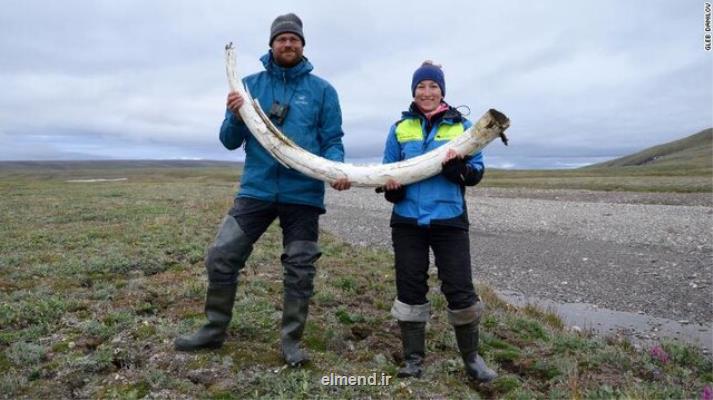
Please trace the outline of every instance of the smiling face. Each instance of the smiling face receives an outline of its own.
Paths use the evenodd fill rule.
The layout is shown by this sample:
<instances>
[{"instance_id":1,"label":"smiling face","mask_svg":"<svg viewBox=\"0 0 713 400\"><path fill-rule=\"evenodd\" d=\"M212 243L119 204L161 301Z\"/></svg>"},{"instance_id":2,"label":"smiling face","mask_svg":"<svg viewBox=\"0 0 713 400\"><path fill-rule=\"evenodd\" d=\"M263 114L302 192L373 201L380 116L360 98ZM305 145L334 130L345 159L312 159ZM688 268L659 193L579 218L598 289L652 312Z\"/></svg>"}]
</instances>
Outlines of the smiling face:
<instances>
[{"instance_id":1,"label":"smiling face","mask_svg":"<svg viewBox=\"0 0 713 400\"><path fill-rule=\"evenodd\" d=\"M441 102L443 98L442 92L438 84L432 80L423 80L416 85L415 92L414 101L421 111L425 113L431 112L437 108Z\"/></svg>"},{"instance_id":2,"label":"smiling face","mask_svg":"<svg viewBox=\"0 0 713 400\"><path fill-rule=\"evenodd\" d=\"M272 43L272 49L274 60L279 66L288 68L298 64L301 60L303 55L303 45L300 37L292 33L284 33L276 36Z\"/></svg>"}]
</instances>

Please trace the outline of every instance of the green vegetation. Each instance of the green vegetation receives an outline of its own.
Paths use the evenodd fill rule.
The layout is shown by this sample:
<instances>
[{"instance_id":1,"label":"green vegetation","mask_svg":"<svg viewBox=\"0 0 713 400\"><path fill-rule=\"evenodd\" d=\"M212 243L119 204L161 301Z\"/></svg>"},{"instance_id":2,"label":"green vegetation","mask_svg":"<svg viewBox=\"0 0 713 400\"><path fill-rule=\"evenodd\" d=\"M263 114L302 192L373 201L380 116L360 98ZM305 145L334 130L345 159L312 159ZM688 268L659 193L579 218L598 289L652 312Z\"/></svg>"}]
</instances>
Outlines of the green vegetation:
<instances>
[{"instance_id":1,"label":"green vegetation","mask_svg":"<svg viewBox=\"0 0 713 400\"><path fill-rule=\"evenodd\" d=\"M229 339L223 349L192 354L173 352L172 341L178 334L192 331L203 323L202 311L206 282L202 256L231 200L238 171L233 167L209 165L193 168L179 167L52 169L2 169L0 176L0 302L0 393L7 398L141 398L148 395L164 398L410 398L414 397L489 398L698 398L707 385L713 385L713 366L698 350L668 341L653 349L638 350L626 342L599 339L568 331L554 314L530 306L518 309L501 302L489 287L478 287L488 306L482 325L482 354L501 376L489 385L475 385L465 377L445 311L446 304L439 292L430 294L435 312L429 325L425 377L419 380L400 380L394 377L401 353L398 328L388 312L395 293L391 254L383 250L350 246L325 233L320 237L324 255L318 264L317 286L304 339L315 361L305 369L283 368L278 345L282 284L280 228L272 226L258 244L242 277ZM323 386L320 379L328 374L392 376L389 386ZM85 183L66 182L71 179L128 177L125 181Z\"/></svg>"},{"instance_id":2,"label":"green vegetation","mask_svg":"<svg viewBox=\"0 0 713 400\"><path fill-rule=\"evenodd\" d=\"M488 170L482 186L494 187L522 187L544 189L576 189L614 191L657 192L703 192L713 193L713 129L707 129L696 134L680 140L646 149L632 155L582 168L565 170Z\"/></svg>"},{"instance_id":3,"label":"green vegetation","mask_svg":"<svg viewBox=\"0 0 713 400\"><path fill-rule=\"evenodd\" d=\"M569 189L603 191L656 192L701 193L713 193L713 172L710 170L691 175L689 170L661 169L643 166L617 167L594 169L546 170L499 170L491 169L486 171L485 177L480 187L522 188L543 189Z\"/></svg>"}]
</instances>

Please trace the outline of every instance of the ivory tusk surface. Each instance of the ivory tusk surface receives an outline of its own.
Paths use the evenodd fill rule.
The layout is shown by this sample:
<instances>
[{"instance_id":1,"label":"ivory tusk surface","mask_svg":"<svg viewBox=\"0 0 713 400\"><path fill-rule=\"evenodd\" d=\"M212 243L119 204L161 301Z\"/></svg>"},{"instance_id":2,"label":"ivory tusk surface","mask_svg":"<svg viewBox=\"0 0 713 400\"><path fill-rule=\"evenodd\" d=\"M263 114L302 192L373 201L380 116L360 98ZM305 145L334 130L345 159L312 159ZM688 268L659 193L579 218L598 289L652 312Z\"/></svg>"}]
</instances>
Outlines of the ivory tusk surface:
<instances>
[{"instance_id":1,"label":"ivory tusk surface","mask_svg":"<svg viewBox=\"0 0 713 400\"><path fill-rule=\"evenodd\" d=\"M501 137L507 145L504 131L509 127L510 121L505 115L493 109L489 110L470 128L456 138L434 150L420 156L396 163L376 165L356 165L331 161L308 152L297 145L274 126L259 105L239 82L236 74L234 46L230 42L226 47L226 71L230 89L245 98L245 104L239 110L240 116L257 141L277 160L287 167L297 170L310 177L330 183L340 178L347 178L353 186L370 187L383 186L390 178L404 185L423 180L440 173L447 150L452 149L463 155L472 154L487 146L494 138Z\"/></svg>"}]
</instances>

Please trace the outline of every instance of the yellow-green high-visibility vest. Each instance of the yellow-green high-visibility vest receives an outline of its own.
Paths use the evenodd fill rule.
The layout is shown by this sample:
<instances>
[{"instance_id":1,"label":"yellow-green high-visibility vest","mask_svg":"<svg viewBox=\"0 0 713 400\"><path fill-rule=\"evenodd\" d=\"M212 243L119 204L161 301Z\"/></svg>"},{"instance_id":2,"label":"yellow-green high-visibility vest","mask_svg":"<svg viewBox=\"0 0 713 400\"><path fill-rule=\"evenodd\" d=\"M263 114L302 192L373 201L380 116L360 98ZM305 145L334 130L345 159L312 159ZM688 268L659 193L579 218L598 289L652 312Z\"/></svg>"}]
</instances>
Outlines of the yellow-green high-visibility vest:
<instances>
[{"instance_id":1,"label":"yellow-green high-visibility vest","mask_svg":"<svg viewBox=\"0 0 713 400\"><path fill-rule=\"evenodd\" d=\"M399 143L404 143L412 141L423 141L424 139L420 119L406 119L398 124L396 131L396 138ZM435 138L436 141L449 141L459 136L464 130L463 124L459 122L455 124L441 124L438 129Z\"/></svg>"}]
</instances>

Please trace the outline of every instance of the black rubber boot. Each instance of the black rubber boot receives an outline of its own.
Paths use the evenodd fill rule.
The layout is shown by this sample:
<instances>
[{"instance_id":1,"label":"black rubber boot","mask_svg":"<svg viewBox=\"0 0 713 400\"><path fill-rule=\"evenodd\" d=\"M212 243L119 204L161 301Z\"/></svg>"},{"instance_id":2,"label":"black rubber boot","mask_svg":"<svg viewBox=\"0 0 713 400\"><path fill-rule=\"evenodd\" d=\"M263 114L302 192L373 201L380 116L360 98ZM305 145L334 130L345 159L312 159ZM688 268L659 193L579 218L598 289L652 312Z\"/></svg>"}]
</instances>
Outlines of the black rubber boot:
<instances>
[{"instance_id":1,"label":"black rubber boot","mask_svg":"<svg viewBox=\"0 0 713 400\"><path fill-rule=\"evenodd\" d=\"M207 292L205 308L205 313L209 322L199 329L194 335L181 337L177 338L174 342L174 346L177 351L194 351L202 349L215 349L221 347L225 339L226 331L231 319L233 306L235 299L237 284L223 286L209 286Z\"/></svg>"},{"instance_id":2,"label":"black rubber boot","mask_svg":"<svg viewBox=\"0 0 713 400\"><path fill-rule=\"evenodd\" d=\"M478 344L479 340L478 323L476 320L468 324L459 326L454 326L457 343L464 362L465 369L471 378L483 383L491 381L497 377L497 373L488 367L480 355L478 355Z\"/></svg>"},{"instance_id":3,"label":"black rubber boot","mask_svg":"<svg viewBox=\"0 0 713 400\"><path fill-rule=\"evenodd\" d=\"M300 343L304 330L308 313L309 305L309 299L295 298L285 298L283 307L281 337L282 355L288 365L292 367L303 365L310 361L309 357L305 351L300 348Z\"/></svg>"},{"instance_id":4,"label":"black rubber boot","mask_svg":"<svg viewBox=\"0 0 713 400\"><path fill-rule=\"evenodd\" d=\"M398 321L401 332L404 360L404 366L400 368L397 374L398 377L414 377L419 378L423 371L422 366L425 355L425 330L426 322Z\"/></svg>"}]
</instances>

